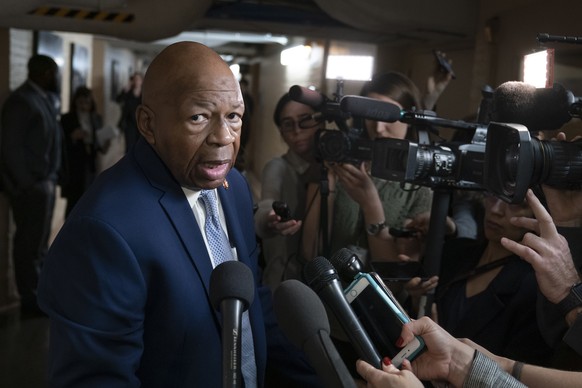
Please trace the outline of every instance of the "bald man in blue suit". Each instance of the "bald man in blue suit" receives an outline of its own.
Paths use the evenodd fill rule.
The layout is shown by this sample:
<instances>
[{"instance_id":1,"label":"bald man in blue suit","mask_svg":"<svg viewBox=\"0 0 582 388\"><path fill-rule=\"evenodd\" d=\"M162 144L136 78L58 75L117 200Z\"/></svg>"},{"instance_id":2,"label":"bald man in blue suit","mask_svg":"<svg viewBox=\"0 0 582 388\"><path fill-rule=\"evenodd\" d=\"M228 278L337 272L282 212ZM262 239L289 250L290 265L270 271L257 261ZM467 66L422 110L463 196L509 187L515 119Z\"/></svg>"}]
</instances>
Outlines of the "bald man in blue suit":
<instances>
[{"instance_id":1,"label":"bald man in blue suit","mask_svg":"<svg viewBox=\"0 0 582 388\"><path fill-rule=\"evenodd\" d=\"M201 189L216 190L222 210L224 227L238 259L252 269L258 285L254 301L249 308L259 387L265 386L265 365L286 365L278 371L302 385L317 385L313 373L297 351L286 347L285 338L277 328L270 309L270 291L258 284L257 246L253 225L252 197L248 185L240 173L232 168L238 151L244 106L238 83L227 65L216 53L205 46L191 42L180 42L166 47L152 62L144 78L142 105L138 108L137 117L141 138L122 160L101 175L73 210L52 246L42 271L39 287L39 305L50 317L49 379L51 386L118 387L220 387L222 382L221 353L221 316L213 308L209 298L209 279L214 266L203 235L204 210L197 209L197 199Z\"/></svg>"}]
</instances>

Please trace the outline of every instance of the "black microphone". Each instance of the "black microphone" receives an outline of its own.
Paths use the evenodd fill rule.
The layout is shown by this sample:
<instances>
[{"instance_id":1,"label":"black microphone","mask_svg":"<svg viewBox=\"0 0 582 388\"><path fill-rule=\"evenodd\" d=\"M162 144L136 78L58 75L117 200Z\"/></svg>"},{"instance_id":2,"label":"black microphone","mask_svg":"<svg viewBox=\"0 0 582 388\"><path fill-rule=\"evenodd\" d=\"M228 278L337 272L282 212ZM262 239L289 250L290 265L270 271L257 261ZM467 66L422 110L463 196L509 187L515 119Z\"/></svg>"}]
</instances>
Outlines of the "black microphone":
<instances>
[{"instance_id":1,"label":"black microphone","mask_svg":"<svg viewBox=\"0 0 582 388\"><path fill-rule=\"evenodd\" d=\"M336 271L330 262L324 256L318 256L306 264L304 268L304 277L307 283L319 296L330 309L339 322L359 357L377 368L381 368L381 358L364 328L347 301L345 297Z\"/></svg>"},{"instance_id":2,"label":"black microphone","mask_svg":"<svg viewBox=\"0 0 582 388\"><path fill-rule=\"evenodd\" d=\"M342 281L347 285L346 290L351 289L361 277L367 277L370 283L376 285L365 292L360 293L359 297L355 298L351 303L353 310L375 345L384 354L392 358L400 351L395 345L396 340L400 335L401 327L394 314L390 312L384 300L385 295L391 299L394 305L401 310L402 314L407 317L407 314L378 275L374 272L367 273L363 272L363 264L357 255L347 248L340 248L330 259L331 264L335 267Z\"/></svg>"},{"instance_id":3,"label":"black microphone","mask_svg":"<svg viewBox=\"0 0 582 388\"><path fill-rule=\"evenodd\" d=\"M222 314L222 365L223 387L241 387L241 356L242 314L253 302L255 290L253 274L249 267L240 261L231 260L222 263L215 267L210 276L209 295L213 307Z\"/></svg>"},{"instance_id":4,"label":"black microphone","mask_svg":"<svg viewBox=\"0 0 582 388\"><path fill-rule=\"evenodd\" d=\"M355 388L355 383L347 368L336 349L330 337L330 328L328 318L324 307L321 301L314 291L298 280L291 279L283 282L275 289L273 305L274 311L281 328L293 344L304 351L324 386L331 388Z\"/></svg>"},{"instance_id":5,"label":"black microphone","mask_svg":"<svg viewBox=\"0 0 582 388\"><path fill-rule=\"evenodd\" d=\"M331 100L324 95L318 92L298 85L294 85L289 90L289 95L292 100L313 107L317 112L311 117L319 122L324 121L335 121L340 129L348 130L345 121L351 116L341 110L338 102Z\"/></svg>"},{"instance_id":6,"label":"black microphone","mask_svg":"<svg viewBox=\"0 0 582 388\"><path fill-rule=\"evenodd\" d=\"M569 43L578 44L582 44L582 37L564 36L555 35L551 35L547 33L538 33L537 38L537 40L541 43L548 42Z\"/></svg>"},{"instance_id":7,"label":"black microphone","mask_svg":"<svg viewBox=\"0 0 582 388\"><path fill-rule=\"evenodd\" d=\"M386 122L395 122L401 120L401 110L399 106L388 102L372 98L360 96L347 95L341 98L340 103L340 109L345 112L348 112L355 116L361 117L367 119Z\"/></svg>"},{"instance_id":8,"label":"black microphone","mask_svg":"<svg viewBox=\"0 0 582 388\"><path fill-rule=\"evenodd\" d=\"M293 85L289 90L289 95L292 100L308 105L314 108L318 108L322 106L328 100L325 96L318 92L298 85Z\"/></svg>"},{"instance_id":9,"label":"black microphone","mask_svg":"<svg viewBox=\"0 0 582 388\"><path fill-rule=\"evenodd\" d=\"M497 87L493 94L493 106L491 116L491 121L506 123L522 124L527 127L529 131L552 130L560 128L573 117L579 117L582 112L580 103L574 95L560 84L554 83L553 88L537 88L524 82L508 81Z\"/></svg>"},{"instance_id":10,"label":"black microphone","mask_svg":"<svg viewBox=\"0 0 582 388\"><path fill-rule=\"evenodd\" d=\"M330 262L336 270L342 282L349 284L360 274L363 272L363 264L356 253L347 248L341 248L330 257Z\"/></svg>"},{"instance_id":11,"label":"black microphone","mask_svg":"<svg viewBox=\"0 0 582 388\"><path fill-rule=\"evenodd\" d=\"M385 101L367 97L351 95L346 95L340 99L340 109L345 112L357 117L361 117L365 119L387 122L394 122L398 121L409 124L431 124L436 126L440 126L461 129L476 129L480 126L476 123L469 123L458 120L450 120L437 117L435 112L427 110L401 110L399 106Z\"/></svg>"}]
</instances>

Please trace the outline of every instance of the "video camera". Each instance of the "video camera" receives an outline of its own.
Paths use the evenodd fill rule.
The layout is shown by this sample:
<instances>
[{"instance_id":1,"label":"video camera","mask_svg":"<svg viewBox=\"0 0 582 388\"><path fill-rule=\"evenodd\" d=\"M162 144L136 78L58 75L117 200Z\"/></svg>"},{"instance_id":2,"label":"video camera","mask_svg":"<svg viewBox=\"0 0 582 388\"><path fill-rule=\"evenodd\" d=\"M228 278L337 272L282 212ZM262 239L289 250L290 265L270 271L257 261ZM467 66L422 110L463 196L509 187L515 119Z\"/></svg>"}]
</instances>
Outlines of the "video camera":
<instances>
[{"instance_id":1,"label":"video camera","mask_svg":"<svg viewBox=\"0 0 582 388\"><path fill-rule=\"evenodd\" d=\"M432 111L402 110L394 104L361 96L342 96L338 94L333 103L320 96L319 106L310 105L317 109L325 106L325 117L334 119L338 124L339 130L322 129L316 139L318 157L322 160L358 164L364 161L371 161L371 175L382 179L405 182L433 188L439 187L488 191L509 203L521 203L524 199L527 188L537 184L546 184L557 188L577 190L582 189L582 141L570 142L559 142L539 140L533 137L524 125L493 121L487 124L474 123L440 118ZM370 140L362 129L348 127L344 120L351 118L391 122L401 121L423 130L427 128L442 127L474 131L471 143L463 144L449 142L435 144L388 138ZM522 113L530 109L536 112L529 115L541 118L545 109L550 117L560 117L552 122L547 119L544 123L546 129L559 128L572 117L581 117L580 101L562 88L556 86L553 93L544 88L532 94L530 90L526 101L521 101L513 95L507 100L501 85L496 91L497 105L503 103L506 110L517 109ZM493 112L492 119L499 118L500 109L497 115ZM515 106L508 106L512 101L518 101ZM516 93L513 87L509 94Z\"/></svg>"},{"instance_id":2,"label":"video camera","mask_svg":"<svg viewBox=\"0 0 582 388\"><path fill-rule=\"evenodd\" d=\"M372 152L373 142L365 136L365 132L361 129L349 126L347 121L351 116L349 112L342 111L338 105L343 95L343 81L338 79L336 89L335 98L332 100L317 92L297 85L290 87L289 94L292 100L311 106L318 112L312 117L319 121L335 122L339 130L326 129L322 129L317 132L315 136L315 146L316 158L321 161L326 161L340 163L351 163L358 166L362 161L370 159Z\"/></svg>"}]
</instances>

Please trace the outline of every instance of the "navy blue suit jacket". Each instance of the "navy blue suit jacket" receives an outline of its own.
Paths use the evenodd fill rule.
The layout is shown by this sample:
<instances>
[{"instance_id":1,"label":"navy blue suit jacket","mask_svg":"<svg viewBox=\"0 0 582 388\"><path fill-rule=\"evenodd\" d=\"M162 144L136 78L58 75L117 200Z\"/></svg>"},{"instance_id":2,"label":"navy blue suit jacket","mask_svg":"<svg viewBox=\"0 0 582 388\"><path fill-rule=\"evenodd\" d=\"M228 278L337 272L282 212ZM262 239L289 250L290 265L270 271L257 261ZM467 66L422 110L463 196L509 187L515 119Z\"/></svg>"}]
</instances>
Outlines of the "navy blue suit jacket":
<instances>
[{"instance_id":1,"label":"navy blue suit jacket","mask_svg":"<svg viewBox=\"0 0 582 388\"><path fill-rule=\"evenodd\" d=\"M55 386L114 387L220 387L222 379L220 314L214 310L209 299L209 280L213 268L198 225L182 189L152 148L141 138L134 148L119 162L100 176L74 209L51 247L42 271L39 287L39 305L51 317L49 375L50 380ZM256 282L260 278L257 272L257 245L253 226L252 197L246 181L235 169L228 174L229 189L218 188L231 239L237 250L238 258L252 269ZM254 339L260 386L263 385L267 356L267 332L273 328L273 322L265 321L262 303L270 298L270 290L258 286L254 301L249 310Z\"/></svg>"}]
</instances>

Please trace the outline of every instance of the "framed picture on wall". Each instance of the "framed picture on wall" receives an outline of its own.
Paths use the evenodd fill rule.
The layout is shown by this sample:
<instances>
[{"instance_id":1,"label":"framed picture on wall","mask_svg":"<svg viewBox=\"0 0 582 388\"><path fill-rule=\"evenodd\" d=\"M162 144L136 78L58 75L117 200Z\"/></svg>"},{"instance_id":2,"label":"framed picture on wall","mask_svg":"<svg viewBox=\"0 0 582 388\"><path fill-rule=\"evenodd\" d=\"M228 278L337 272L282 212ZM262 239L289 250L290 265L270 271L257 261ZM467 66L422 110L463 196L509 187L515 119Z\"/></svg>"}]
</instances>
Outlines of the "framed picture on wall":
<instances>
[{"instance_id":1,"label":"framed picture on wall","mask_svg":"<svg viewBox=\"0 0 582 388\"><path fill-rule=\"evenodd\" d=\"M35 53L49 56L61 67L64 62L64 56L63 39L59 36L51 32L43 31L39 31L35 33L34 38Z\"/></svg>"},{"instance_id":2,"label":"framed picture on wall","mask_svg":"<svg viewBox=\"0 0 582 388\"><path fill-rule=\"evenodd\" d=\"M63 70L63 65L65 62L64 55L63 38L51 32L43 31L38 31L33 34L33 39L34 53L50 56L55 61L59 67L59 73L62 78ZM54 94L56 110L60 111L61 107L61 100L62 96ZM63 84L59 83L59 91Z\"/></svg>"},{"instance_id":3,"label":"framed picture on wall","mask_svg":"<svg viewBox=\"0 0 582 388\"><path fill-rule=\"evenodd\" d=\"M70 74L71 96L73 96L76 89L81 86L87 86L88 75L89 71L89 52L87 47L77 44L71 42L71 60L70 67L71 65Z\"/></svg>"}]
</instances>

